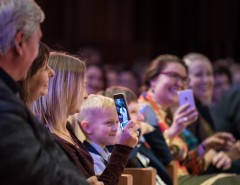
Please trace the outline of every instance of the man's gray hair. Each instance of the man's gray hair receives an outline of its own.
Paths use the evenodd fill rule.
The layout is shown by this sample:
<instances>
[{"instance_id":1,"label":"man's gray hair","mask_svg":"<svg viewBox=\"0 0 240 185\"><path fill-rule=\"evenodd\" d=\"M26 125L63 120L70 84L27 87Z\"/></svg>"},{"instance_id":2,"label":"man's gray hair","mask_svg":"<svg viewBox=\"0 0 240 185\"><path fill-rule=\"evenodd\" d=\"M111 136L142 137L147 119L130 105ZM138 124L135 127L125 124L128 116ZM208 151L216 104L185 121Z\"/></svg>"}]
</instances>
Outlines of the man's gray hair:
<instances>
[{"instance_id":1,"label":"man's gray hair","mask_svg":"<svg viewBox=\"0 0 240 185\"><path fill-rule=\"evenodd\" d=\"M10 48L14 47L15 43L15 37L17 33L17 32L22 31L26 40L30 38L38 25L44 20L44 14L40 7L32 0L0 0L0 55L2 55L6 53Z\"/></svg>"}]
</instances>

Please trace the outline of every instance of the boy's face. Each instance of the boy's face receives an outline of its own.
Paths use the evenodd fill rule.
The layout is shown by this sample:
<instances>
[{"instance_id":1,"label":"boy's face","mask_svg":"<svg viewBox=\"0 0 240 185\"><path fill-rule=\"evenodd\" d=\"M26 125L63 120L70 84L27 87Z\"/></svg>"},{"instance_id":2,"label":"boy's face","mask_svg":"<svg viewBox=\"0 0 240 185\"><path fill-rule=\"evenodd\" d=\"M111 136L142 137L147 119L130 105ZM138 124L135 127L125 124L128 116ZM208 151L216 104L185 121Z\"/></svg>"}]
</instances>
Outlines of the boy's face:
<instances>
[{"instance_id":1,"label":"boy's face","mask_svg":"<svg viewBox=\"0 0 240 185\"><path fill-rule=\"evenodd\" d=\"M143 116L139 111L139 106L137 102L132 102L134 101L130 102L128 105L128 108L131 119L132 120L137 123L139 123L143 121L144 120Z\"/></svg>"},{"instance_id":2,"label":"boy's face","mask_svg":"<svg viewBox=\"0 0 240 185\"><path fill-rule=\"evenodd\" d=\"M110 109L110 108L104 111L100 111L99 114L100 115L94 115L95 119L91 120L94 122L89 123L89 128L90 128L92 132L89 136L92 141L98 144L103 147L104 147L107 145L114 145L116 142L118 138L117 134L119 127L119 122L115 108Z\"/></svg>"}]
</instances>

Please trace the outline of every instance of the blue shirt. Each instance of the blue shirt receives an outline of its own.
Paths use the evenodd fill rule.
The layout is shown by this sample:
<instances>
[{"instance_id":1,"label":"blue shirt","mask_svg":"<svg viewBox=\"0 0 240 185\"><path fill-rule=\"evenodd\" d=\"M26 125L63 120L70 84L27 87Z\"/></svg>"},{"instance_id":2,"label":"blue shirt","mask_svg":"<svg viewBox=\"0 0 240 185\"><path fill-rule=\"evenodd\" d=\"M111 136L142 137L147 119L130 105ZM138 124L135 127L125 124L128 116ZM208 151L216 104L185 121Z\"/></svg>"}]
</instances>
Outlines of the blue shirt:
<instances>
[{"instance_id":1,"label":"blue shirt","mask_svg":"<svg viewBox=\"0 0 240 185\"><path fill-rule=\"evenodd\" d=\"M86 139L84 143L86 147L87 142L89 144L87 148L94 161L94 170L96 175L100 175L105 169L111 155L111 153L107 150L106 146L105 148L103 148L97 144L87 139ZM92 146L89 146L90 145Z\"/></svg>"}]
</instances>

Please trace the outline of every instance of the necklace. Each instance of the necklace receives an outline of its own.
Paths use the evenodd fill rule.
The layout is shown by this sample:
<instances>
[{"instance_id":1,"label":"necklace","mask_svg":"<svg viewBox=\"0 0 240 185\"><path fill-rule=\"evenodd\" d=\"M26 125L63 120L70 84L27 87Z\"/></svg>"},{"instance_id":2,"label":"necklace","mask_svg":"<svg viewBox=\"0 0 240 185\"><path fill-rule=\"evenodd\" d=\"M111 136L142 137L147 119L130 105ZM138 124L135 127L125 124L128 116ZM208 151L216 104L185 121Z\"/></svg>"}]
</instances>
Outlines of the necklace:
<instances>
[{"instance_id":1,"label":"necklace","mask_svg":"<svg viewBox=\"0 0 240 185\"><path fill-rule=\"evenodd\" d=\"M59 130L54 130L56 131L62 135L65 136L71 140L72 141L71 145L72 144L79 149L79 146L78 145L71 136L70 134L70 136L64 133Z\"/></svg>"}]
</instances>

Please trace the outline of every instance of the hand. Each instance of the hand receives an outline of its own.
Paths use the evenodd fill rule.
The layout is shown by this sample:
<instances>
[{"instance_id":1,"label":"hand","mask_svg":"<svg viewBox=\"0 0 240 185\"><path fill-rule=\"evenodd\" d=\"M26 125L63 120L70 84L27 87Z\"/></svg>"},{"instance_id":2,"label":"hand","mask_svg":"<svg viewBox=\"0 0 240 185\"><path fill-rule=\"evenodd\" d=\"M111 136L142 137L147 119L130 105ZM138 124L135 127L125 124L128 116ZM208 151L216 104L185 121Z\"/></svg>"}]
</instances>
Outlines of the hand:
<instances>
[{"instance_id":1,"label":"hand","mask_svg":"<svg viewBox=\"0 0 240 185\"><path fill-rule=\"evenodd\" d=\"M212 161L212 163L216 168L226 170L230 168L231 166L232 161L228 156L228 155L223 152L219 152L219 153L216 154L218 155L215 155Z\"/></svg>"},{"instance_id":2,"label":"hand","mask_svg":"<svg viewBox=\"0 0 240 185\"><path fill-rule=\"evenodd\" d=\"M116 143L128 146L134 148L138 142L138 136L139 134L137 130L138 130L139 126L139 125L134 122L130 120L127 124L122 131L122 133L120 135L119 141Z\"/></svg>"},{"instance_id":3,"label":"hand","mask_svg":"<svg viewBox=\"0 0 240 185\"><path fill-rule=\"evenodd\" d=\"M240 153L240 141L238 139L238 141L234 143L233 148L235 150L239 153Z\"/></svg>"},{"instance_id":4,"label":"hand","mask_svg":"<svg viewBox=\"0 0 240 185\"><path fill-rule=\"evenodd\" d=\"M186 126L192 123L197 120L198 114L195 108L191 107L190 108L190 104L187 104L180 106L175 113L174 116L173 122L171 127L169 128L167 133L168 137L172 138L178 135L184 130Z\"/></svg>"},{"instance_id":5,"label":"hand","mask_svg":"<svg viewBox=\"0 0 240 185\"><path fill-rule=\"evenodd\" d=\"M224 132L219 132L209 137L202 142L202 145L206 148L204 149L208 150L212 148L217 149L228 149L232 147L235 141L235 139L232 134Z\"/></svg>"},{"instance_id":6,"label":"hand","mask_svg":"<svg viewBox=\"0 0 240 185\"><path fill-rule=\"evenodd\" d=\"M238 142L235 142L232 148L227 153L229 157L230 157L232 161L237 160L239 160L240 158L240 141L236 141Z\"/></svg>"},{"instance_id":7,"label":"hand","mask_svg":"<svg viewBox=\"0 0 240 185\"><path fill-rule=\"evenodd\" d=\"M145 122L141 122L140 125L140 126L142 133L141 132L142 135L147 134L155 130L155 128L151 125Z\"/></svg>"},{"instance_id":8,"label":"hand","mask_svg":"<svg viewBox=\"0 0 240 185\"><path fill-rule=\"evenodd\" d=\"M104 183L100 181L99 182L96 176L92 176L88 178L87 181L90 185L104 185Z\"/></svg>"}]
</instances>

